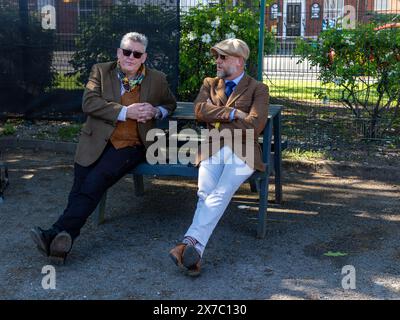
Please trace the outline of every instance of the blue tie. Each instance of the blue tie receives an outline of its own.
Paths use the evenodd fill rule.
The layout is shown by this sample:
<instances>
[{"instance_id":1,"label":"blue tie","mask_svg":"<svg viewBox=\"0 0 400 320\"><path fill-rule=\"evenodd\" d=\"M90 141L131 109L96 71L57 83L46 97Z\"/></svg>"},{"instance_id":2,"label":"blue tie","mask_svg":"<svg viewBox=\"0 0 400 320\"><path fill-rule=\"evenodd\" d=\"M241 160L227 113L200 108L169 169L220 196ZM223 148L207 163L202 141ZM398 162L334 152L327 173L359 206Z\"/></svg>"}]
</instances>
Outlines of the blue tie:
<instances>
[{"instance_id":1,"label":"blue tie","mask_svg":"<svg viewBox=\"0 0 400 320\"><path fill-rule=\"evenodd\" d=\"M225 93L227 97L229 97L233 91L234 87L236 86L235 82L231 81L227 81L225 84Z\"/></svg>"}]
</instances>

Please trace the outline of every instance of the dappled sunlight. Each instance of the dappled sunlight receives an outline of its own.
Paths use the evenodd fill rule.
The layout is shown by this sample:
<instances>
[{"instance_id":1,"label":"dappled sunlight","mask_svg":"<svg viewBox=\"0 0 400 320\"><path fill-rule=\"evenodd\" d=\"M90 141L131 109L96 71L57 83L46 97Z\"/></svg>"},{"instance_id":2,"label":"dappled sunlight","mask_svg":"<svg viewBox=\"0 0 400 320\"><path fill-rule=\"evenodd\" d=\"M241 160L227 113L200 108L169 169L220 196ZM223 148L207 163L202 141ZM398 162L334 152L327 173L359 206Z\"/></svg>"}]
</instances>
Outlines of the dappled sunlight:
<instances>
[{"instance_id":1,"label":"dappled sunlight","mask_svg":"<svg viewBox=\"0 0 400 320\"><path fill-rule=\"evenodd\" d=\"M326 202L310 201L306 201L307 204L321 206L335 206L344 207L345 205L346 204L336 202L332 203L334 202Z\"/></svg>"},{"instance_id":2,"label":"dappled sunlight","mask_svg":"<svg viewBox=\"0 0 400 320\"><path fill-rule=\"evenodd\" d=\"M19 158L21 159L9 159L8 158L7 163L17 163L22 160L24 159Z\"/></svg>"},{"instance_id":3,"label":"dappled sunlight","mask_svg":"<svg viewBox=\"0 0 400 320\"><path fill-rule=\"evenodd\" d=\"M24 179L28 180L33 178L35 176L32 174L27 174L20 177L23 179Z\"/></svg>"},{"instance_id":4,"label":"dappled sunlight","mask_svg":"<svg viewBox=\"0 0 400 320\"><path fill-rule=\"evenodd\" d=\"M268 212L273 213L285 214L294 215L319 215L320 213L316 211L312 211L308 210L307 211L303 210L290 209L284 208L274 208L270 207L269 209L268 207Z\"/></svg>"},{"instance_id":5,"label":"dappled sunlight","mask_svg":"<svg viewBox=\"0 0 400 320\"><path fill-rule=\"evenodd\" d=\"M342 185L340 185L334 181L330 181L330 183L325 185L323 184L306 182L302 181L300 185L298 184L285 184L285 186L296 188L300 186L303 190L310 191L325 189L329 189L329 193L335 193L340 194L341 197L348 199L354 198L354 195L376 196L376 191L374 190L379 190L380 196L392 197L400 191L396 190L392 190L386 189L386 191L378 188L370 188L370 185L348 186L344 180Z\"/></svg>"},{"instance_id":6,"label":"dappled sunlight","mask_svg":"<svg viewBox=\"0 0 400 320\"><path fill-rule=\"evenodd\" d=\"M367 212L363 212L363 213L353 215L356 217L369 219L378 220L382 220L390 222L400 222L400 214L396 215L397 214L376 214L372 215Z\"/></svg>"},{"instance_id":7,"label":"dappled sunlight","mask_svg":"<svg viewBox=\"0 0 400 320\"><path fill-rule=\"evenodd\" d=\"M400 293L400 276L394 277L396 276L383 275L385 276L379 276L373 277L372 282L377 285L383 287L388 290L392 291L394 293Z\"/></svg>"}]
</instances>

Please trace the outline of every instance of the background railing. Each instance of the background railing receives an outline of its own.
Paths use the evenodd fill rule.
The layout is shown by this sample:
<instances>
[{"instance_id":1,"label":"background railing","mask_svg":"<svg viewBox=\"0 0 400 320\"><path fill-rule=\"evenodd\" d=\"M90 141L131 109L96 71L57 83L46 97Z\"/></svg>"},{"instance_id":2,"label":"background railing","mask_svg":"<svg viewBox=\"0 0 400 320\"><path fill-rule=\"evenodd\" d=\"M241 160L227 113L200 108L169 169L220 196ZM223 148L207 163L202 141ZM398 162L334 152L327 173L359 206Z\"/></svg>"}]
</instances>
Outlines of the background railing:
<instances>
[{"instance_id":1,"label":"background railing","mask_svg":"<svg viewBox=\"0 0 400 320\"><path fill-rule=\"evenodd\" d=\"M178 96L179 81L186 70L179 70L180 25L189 9L200 3L214 7L220 1L192 0L140 0L134 1L94 0L0 0L0 96L1 100L0 117L23 117L33 119L83 119L80 107L83 85L92 64L99 61L107 61L114 58L122 34L133 30L145 33L150 38L148 64L165 72L174 91ZM354 5L356 21L363 22L373 19L377 21L400 21L400 2L396 0L337 0L293 1L275 0L267 6L265 19L266 31L274 34L275 46L265 55L263 80L269 86L272 103L284 103L284 132L296 146L333 147L338 140L349 141L362 134L368 124L362 118L355 121L350 111L337 101L335 95L316 96L315 92L326 88L319 79L319 66L313 66L306 60L300 63L295 51L297 39L316 39L322 30L336 25L339 19L346 15L345 6ZM258 1L226 0L225 5L231 7L244 2L258 15L259 9ZM400 123L392 134L397 134Z\"/></svg>"}]
</instances>

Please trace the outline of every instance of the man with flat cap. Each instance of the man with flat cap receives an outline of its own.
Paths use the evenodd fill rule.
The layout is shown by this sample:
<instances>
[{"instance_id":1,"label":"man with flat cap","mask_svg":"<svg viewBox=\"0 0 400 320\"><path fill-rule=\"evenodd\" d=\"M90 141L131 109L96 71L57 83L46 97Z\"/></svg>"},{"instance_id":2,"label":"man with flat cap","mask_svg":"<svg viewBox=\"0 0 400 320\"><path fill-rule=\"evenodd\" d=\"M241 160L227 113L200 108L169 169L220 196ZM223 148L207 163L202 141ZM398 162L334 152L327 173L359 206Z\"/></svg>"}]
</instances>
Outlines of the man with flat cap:
<instances>
[{"instance_id":1,"label":"man with flat cap","mask_svg":"<svg viewBox=\"0 0 400 320\"><path fill-rule=\"evenodd\" d=\"M258 138L265 126L268 116L269 94L267 86L251 77L245 73L245 65L250 53L248 46L245 42L239 39L227 39L220 42L211 48L211 52L216 61L217 77L213 78L205 78L199 93L194 103L196 119L207 124L209 130L216 129L222 134L221 130L233 132L233 143L228 143L223 139L210 142L205 147L201 146L197 159L199 167L198 190L198 201L193 220L181 243L171 250L169 254L175 264L190 276L199 276L203 252L212 233L234 194L243 182L252 175L255 170L264 171L266 167L262 161L261 147L258 143ZM239 150L250 150L251 157L244 157Z\"/></svg>"}]
</instances>

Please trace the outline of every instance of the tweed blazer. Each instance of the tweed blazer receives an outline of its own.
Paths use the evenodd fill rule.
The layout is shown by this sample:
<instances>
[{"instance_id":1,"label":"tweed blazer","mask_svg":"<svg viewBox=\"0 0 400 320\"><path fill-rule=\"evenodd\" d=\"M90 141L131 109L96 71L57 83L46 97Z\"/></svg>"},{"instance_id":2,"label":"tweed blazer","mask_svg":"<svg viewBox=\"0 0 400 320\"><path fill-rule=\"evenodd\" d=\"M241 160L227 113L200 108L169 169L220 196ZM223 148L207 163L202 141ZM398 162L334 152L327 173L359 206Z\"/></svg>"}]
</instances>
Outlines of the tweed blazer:
<instances>
[{"instance_id":1,"label":"tweed blazer","mask_svg":"<svg viewBox=\"0 0 400 320\"><path fill-rule=\"evenodd\" d=\"M89 166L99 158L107 144L117 124L119 114L123 106L121 104L121 84L117 74L117 62L108 62L93 65L92 69L84 91L82 106L83 112L87 115L87 119L82 128L75 156L75 162L83 166ZM147 102L154 106L163 106L170 114L176 109L176 100L169 87L165 74L154 69L146 68L146 75L141 83L140 94L140 102ZM144 123L138 123L139 135L146 148L153 142L146 141L146 134L150 129L155 127L155 120L152 119Z\"/></svg>"},{"instance_id":2,"label":"tweed blazer","mask_svg":"<svg viewBox=\"0 0 400 320\"><path fill-rule=\"evenodd\" d=\"M218 128L219 132L225 129L232 131L232 136L236 136L234 140L235 144L231 146L235 154L247 163L251 168L261 171L265 171L265 166L262 160L262 151L257 139L265 126L268 118L269 94L268 86L245 74L228 99L225 94L225 83L223 79L217 78L206 78L194 103L196 120L207 123L208 129ZM222 146L227 144L225 140L220 140L220 144L215 149L215 143L203 144L197 156L196 164L217 152ZM254 153L254 161L248 162L249 158L245 157L244 150L246 150L246 129L254 129L254 133L252 146ZM248 116L244 119L229 120L229 116L233 108L248 113ZM237 152L237 131L241 134L242 140L239 139L241 152ZM233 129L239 129L234 132Z\"/></svg>"}]
</instances>

